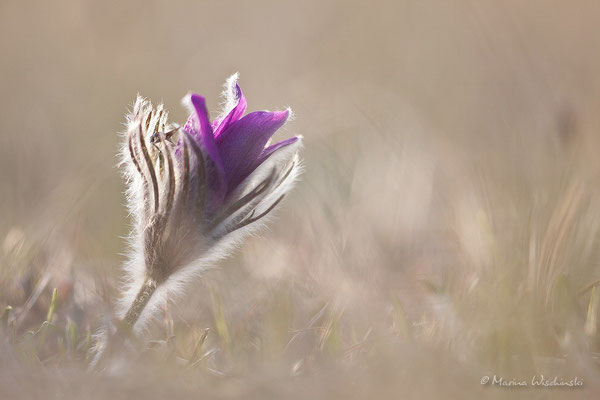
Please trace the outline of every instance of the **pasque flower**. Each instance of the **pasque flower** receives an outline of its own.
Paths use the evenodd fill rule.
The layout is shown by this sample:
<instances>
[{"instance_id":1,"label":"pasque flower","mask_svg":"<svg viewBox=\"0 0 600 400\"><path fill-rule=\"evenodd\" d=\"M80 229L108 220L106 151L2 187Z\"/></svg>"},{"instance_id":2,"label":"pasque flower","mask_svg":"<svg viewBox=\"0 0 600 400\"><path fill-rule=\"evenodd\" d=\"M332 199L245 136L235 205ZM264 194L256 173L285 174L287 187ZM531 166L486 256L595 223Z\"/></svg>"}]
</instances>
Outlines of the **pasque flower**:
<instances>
[{"instance_id":1,"label":"pasque flower","mask_svg":"<svg viewBox=\"0 0 600 400\"><path fill-rule=\"evenodd\" d=\"M166 112L161 104L155 108L143 98L138 98L128 119L122 154L122 161L128 185L128 206L135 222L130 240L132 251L125 268L128 278L121 306L121 317L124 323L135 330L140 330L148 318L166 298L167 293L178 294L183 286L195 276L210 267L246 234L257 228L263 220L277 205L292 185L300 170L297 154L301 141L299 136L269 145L270 138L289 120L290 111L258 111L244 115L247 103L234 75L227 81L225 90L226 104L220 116L211 122L208 113L205 98L196 94L187 95L183 103L190 108L191 115L184 126L169 125Z\"/></svg>"}]
</instances>

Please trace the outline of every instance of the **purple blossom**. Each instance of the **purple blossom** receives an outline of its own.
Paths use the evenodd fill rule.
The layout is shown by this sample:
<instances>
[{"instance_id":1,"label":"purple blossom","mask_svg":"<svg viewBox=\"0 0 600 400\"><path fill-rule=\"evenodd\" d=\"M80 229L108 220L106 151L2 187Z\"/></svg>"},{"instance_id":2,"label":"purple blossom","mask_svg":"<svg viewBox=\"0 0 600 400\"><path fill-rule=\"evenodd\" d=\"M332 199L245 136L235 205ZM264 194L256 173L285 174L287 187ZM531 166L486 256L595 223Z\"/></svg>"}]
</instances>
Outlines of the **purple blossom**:
<instances>
[{"instance_id":1,"label":"purple blossom","mask_svg":"<svg viewBox=\"0 0 600 400\"><path fill-rule=\"evenodd\" d=\"M272 112L264 111L256 111L243 116L248 103L239 86L236 82L232 89L233 101L233 107L221 118L217 118L211 124L204 97L193 93L189 97L189 102L193 111L183 129L192 136L205 151L209 158L214 171L209 180L209 186L212 192L213 200L220 203L246 178L262 163L270 157L275 151L298 141L298 137L293 137L267 147L265 146L278 129L284 125L290 114L289 110Z\"/></svg>"}]
</instances>

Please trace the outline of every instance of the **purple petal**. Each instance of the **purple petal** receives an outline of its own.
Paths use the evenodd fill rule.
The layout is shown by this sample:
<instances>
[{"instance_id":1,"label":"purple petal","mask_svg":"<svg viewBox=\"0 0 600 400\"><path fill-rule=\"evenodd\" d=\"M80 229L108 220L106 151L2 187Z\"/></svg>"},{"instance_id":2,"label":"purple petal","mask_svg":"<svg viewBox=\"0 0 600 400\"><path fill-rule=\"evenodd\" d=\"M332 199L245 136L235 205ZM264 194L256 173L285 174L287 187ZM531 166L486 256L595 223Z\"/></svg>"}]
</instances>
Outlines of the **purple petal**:
<instances>
[{"instance_id":1,"label":"purple petal","mask_svg":"<svg viewBox=\"0 0 600 400\"><path fill-rule=\"evenodd\" d=\"M293 137L279 142L264 149L258 160L258 164L260 164L266 160L269 156L279 149L294 143L298 141L298 137Z\"/></svg>"},{"instance_id":2,"label":"purple petal","mask_svg":"<svg viewBox=\"0 0 600 400\"><path fill-rule=\"evenodd\" d=\"M242 92L240 87L236 82L235 89L235 99L237 102L235 106L231 110L223 119L224 120L218 122L213 136L217 137L229 127L233 123L239 120L243 115L245 111L247 106L247 102L245 97Z\"/></svg>"},{"instance_id":3,"label":"purple petal","mask_svg":"<svg viewBox=\"0 0 600 400\"><path fill-rule=\"evenodd\" d=\"M196 115L191 117L186 126L186 128L192 119L190 126L193 129L189 131L195 138L205 149L213 164L217 174L209 174L209 184L216 193L218 200L222 200L226 191L227 183L222 161L216 144L209 118L204 97L196 94L191 94L190 101L194 108Z\"/></svg>"},{"instance_id":4,"label":"purple petal","mask_svg":"<svg viewBox=\"0 0 600 400\"><path fill-rule=\"evenodd\" d=\"M289 113L288 111L276 112L261 112L249 113L241 119L233 123L215 140L222 160L228 185L228 193L232 190L258 166L260 157L268 140L287 120Z\"/></svg>"}]
</instances>

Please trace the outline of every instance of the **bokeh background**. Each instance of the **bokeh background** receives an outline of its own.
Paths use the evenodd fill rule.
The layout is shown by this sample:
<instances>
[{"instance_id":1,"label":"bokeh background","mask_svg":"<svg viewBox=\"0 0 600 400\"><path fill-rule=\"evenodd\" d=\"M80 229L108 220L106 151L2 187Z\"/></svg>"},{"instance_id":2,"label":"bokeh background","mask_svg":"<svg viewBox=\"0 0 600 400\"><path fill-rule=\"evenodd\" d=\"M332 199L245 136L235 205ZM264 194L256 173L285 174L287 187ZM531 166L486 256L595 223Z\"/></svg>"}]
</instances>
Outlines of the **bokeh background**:
<instances>
[{"instance_id":1,"label":"bokeh background","mask_svg":"<svg viewBox=\"0 0 600 400\"><path fill-rule=\"evenodd\" d=\"M584 378L584 389L532 389L537 394L586 398L598 389L596 315L600 302L595 285L600 276L599 261L600 85L600 4L593 1L224 1L4 1L0 2L0 246L0 306L11 305L19 336L45 320L53 288L59 288L55 325L76 324L81 340L94 331L118 294L128 221L116 155L125 115L138 93L167 106L171 121L184 122L187 116L179 100L191 90L206 95L212 116L218 115L222 83L237 70L251 110L292 108L296 116L275 138L303 134L305 174L263 235L250 239L235 255L193 285L181 301L173 303L151 333L156 339L177 336L177 353L188 355L205 328L210 328L200 381L150 369L108 385L102 377L82 374L83 358L61 353L58 333L34 367L9 356L0 362L7 396L35 396L74 381L101 397L138 392L147 396L209 394L218 398L245 397L397 397L530 396L532 392L480 385L481 376L493 374L529 380L534 373Z\"/></svg>"}]
</instances>

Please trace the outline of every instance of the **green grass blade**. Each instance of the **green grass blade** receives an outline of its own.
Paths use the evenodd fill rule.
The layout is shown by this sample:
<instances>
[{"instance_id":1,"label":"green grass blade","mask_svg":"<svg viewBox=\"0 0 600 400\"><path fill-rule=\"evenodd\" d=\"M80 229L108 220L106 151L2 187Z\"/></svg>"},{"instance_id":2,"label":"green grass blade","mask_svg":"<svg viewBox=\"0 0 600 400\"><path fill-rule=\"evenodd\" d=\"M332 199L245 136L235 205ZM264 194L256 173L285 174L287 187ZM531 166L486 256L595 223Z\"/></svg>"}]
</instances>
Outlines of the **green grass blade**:
<instances>
[{"instance_id":1,"label":"green grass blade","mask_svg":"<svg viewBox=\"0 0 600 400\"><path fill-rule=\"evenodd\" d=\"M57 296L57 288L54 288L53 291L51 302L50 306L48 311L46 320L49 322L51 322L54 314Z\"/></svg>"},{"instance_id":2,"label":"green grass blade","mask_svg":"<svg viewBox=\"0 0 600 400\"><path fill-rule=\"evenodd\" d=\"M592 292L589 303L587 312L587 316L585 324L585 333L589 336L596 336L597 332L597 328L598 310L600 306L600 291L597 286L593 286Z\"/></svg>"},{"instance_id":3,"label":"green grass blade","mask_svg":"<svg viewBox=\"0 0 600 400\"><path fill-rule=\"evenodd\" d=\"M2 314L0 318L0 322L2 329L7 329L8 327L9 320L11 311L12 311L12 307L10 306L6 306L2 312Z\"/></svg>"}]
</instances>

